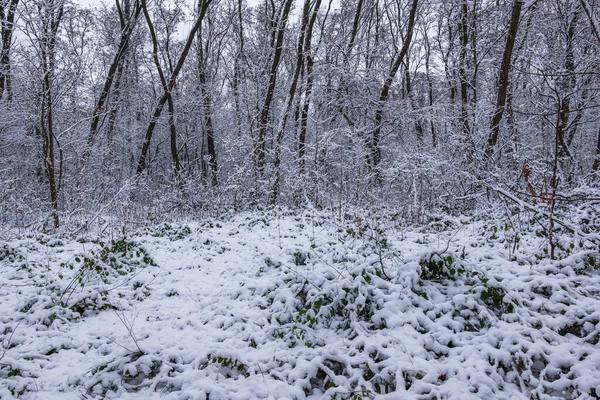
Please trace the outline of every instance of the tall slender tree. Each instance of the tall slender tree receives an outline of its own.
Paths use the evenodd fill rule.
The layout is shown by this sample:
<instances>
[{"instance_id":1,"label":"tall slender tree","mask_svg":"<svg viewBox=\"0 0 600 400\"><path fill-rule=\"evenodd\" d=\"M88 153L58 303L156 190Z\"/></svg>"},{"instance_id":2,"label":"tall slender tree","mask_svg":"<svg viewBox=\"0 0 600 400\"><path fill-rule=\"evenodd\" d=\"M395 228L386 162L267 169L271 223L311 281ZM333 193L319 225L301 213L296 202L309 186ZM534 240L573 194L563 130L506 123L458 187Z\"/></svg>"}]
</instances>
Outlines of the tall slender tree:
<instances>
[{"instance_id":1,"label":"tall slender tree","mask_svg":"<svg viewBox=\"0 0 600 400\"><path fill-rule=\"evenodd\" d=\"M0 0L0 26L1 30L0 65L0 99L1 101L6 91L8 101L12 101L11 76L11 71L10 54L15 26L15 15L18 3L19 0Z\"/></svg>"},{"instance_id":2,"label":"tall slender tree","mask_svg":"<svg viewBox=\"0 0 600 400\"><path fill-rule=\"evenodd\" d=\"M160 61L158 51L158 40L155 28L148 10L147 4L147 0L141 0L143 11L151 37L153 51L152 51L154 63L157 70L162 88L168 104L168 116L170 132L170 146L174 172L178 173L181 168L178 154L177 143L177 136L174 115L174 104L171 92L162 67ZM167 43L169 43L170 38L167 36Z\"/></svg>"},{"instance_id":3,"label":"tall slender tree","mask_svg":"<svg viewBox=\"0 0 600 400\"><path fill-rule=\"evenodd\" d=\"M142 5L140 0L133 0L133 5L130 0L116 0L116 7L119 17L121 32L119 43L112 62L110 65L103 87L100 93L92 114L90 131L88 137L88 146L91 147L100 127L102 119L105 115L105 106L111 92L113 84L119 85L124 61L128 51L130 41L142 10Z\"/></svg>"},{"instance_id":4,"label":"tall slender tree","mask_svg":"<svg viewBox=\"0 0 600 400\"><path fill-rule=\"evenodd\" d=\"M275 27L273 31L273 41L272 53L270 57L270 64L268 79L268 85L259 116L259 126L258 139L256 144L255 153L258 175L262 176L265 168L266 144L266 138L269 127L269 122L271 107L275 93L279 65L281 61L283 49L283 43L287 25L293 0L284 0L279 11Z\"/></svg>"},{"instance_id":5,"label":"tall slender tree","mask_svg":"<svg viewBox=\"0 0 600 400\"><path fill-rule=\"evenodd\" d=\"M321 2L320 0L316 0L313 6L314 10L311 10L311 0L305 0L302 13L299 39L297 44L296 61L294 71L281 115L277 129L275 154L274 157L275 177L271 193L270 202L276 203L280 192L281 176L281 151L285 129L295 95L301 71L304 67L305 57L305 50L307 50L307 40L308 42L308 50L310 50L310 44L312 36L312 30L314 26L314 20L311 16L317 13Z\"/></svg>"},{"instance_id":6,"label":"tall slender tree","mask_svg":"<svg viewBox=\"0 0 600 400\"><path fill-rule=\"evenodd\" d=\"M381 151L380 147L381 133L384 111L394 79L400 67L403 63L408 52L412 39L418 5L418 0L413 0L410 8L408 22L402 47L395 57L394 61L386 79L381 89L378 101L375 109L374 120L374 127L372 131L371 138L369 145L370 149L370 160L372 168L377 168L381 160Z\"/></svg>"},{"instance_id":7,"label":"tall slender tree","mask_svg":"<svg viewBox=\"0 0 600 400\"><path fill-rule=\"evenodd\" d=\"M41 86L39 90L39 114L36 129L42 138L42 161L48 184L53 224L56 229L60 226L59 211L59 200L60 186L62 179L62 149L58 148L59 155L57 160L56 150L58 145L55 131L54 110L55 100L54 96L57 89L55 85L56 63L56 50L59 28L63 18L65 2L64 0L37 0L27 5L26 33L38 55L39 69L41 76Z\"/></svg>"},{"instance_id":8,"label":"tall slender tree","mask_svg":"<svg viewBox=\"0 0 600 400\"><path fill-rule=\"evenodd\" d=\"M504 114L510 83L510 72L512 61L512 54L518 32L519 25L523 4L523 0L515 0L513 4L508 32L501 65L499 70L496 106L494 114L492 118L490 131L487 142L487 146L485 150L485 155L487 159L491 158L498 140L500 129L500 124Z\"/></svg>"},{"instance_id":9,"label":"tall slender tree","mask_svg":"<svg viewBox=\"0 0 600 400\"><path fill-rule=\"evenodd\" d=\"M189 34L186 41L177 63L173 70L161 97L155 107L143 141L137 167L137 173L140 174L146 169L149 149L155 127L162 113L163 107L170 97L170 93L174 87L178 76L182 69L197 32L201 25L209 7L213 0L199 0L198 7L198 14Z\"/></svg>"}]
</instances>

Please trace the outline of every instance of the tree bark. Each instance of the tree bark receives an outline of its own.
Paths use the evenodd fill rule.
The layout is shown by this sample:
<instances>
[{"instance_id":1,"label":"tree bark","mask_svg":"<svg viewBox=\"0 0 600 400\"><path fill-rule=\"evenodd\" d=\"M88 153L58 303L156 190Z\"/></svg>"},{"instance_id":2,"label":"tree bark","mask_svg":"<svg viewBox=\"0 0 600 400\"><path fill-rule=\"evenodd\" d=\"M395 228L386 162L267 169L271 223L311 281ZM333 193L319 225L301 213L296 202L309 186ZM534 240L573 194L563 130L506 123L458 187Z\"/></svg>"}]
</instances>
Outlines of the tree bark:
<instances>
[{"instance_id":1,"label":"tree bark","mask_svg":"<svg viewBox=\"0 0 600 400\"><path fill-rule=\"evenodd\" d=\"M265 164L266 142L266 138L269 122L269 115L275 89L277 78L277 73L281 57L285 30L293 0L286 0L283 4L277 24L276 37L274 45L272 61L269 73L269 81L265 98L260 114L259 125L259 131L257 144L255 150L255 156L257 164L257 171L259 176L263 175Z\"/></svg>"},{"instance_id":2,"label":"tree bark","mask_svg":"<svg viewBox=\"0 0 600 400\"><path fill-rule=\"evenodd\" d=\"M596 174L600 172L600 129L599 127L597 138L596 150L595 159L592 167L592 171L595 175Z\"/></svg>"},{"instance_id":3,"label":"tree bark","mask_svg":"<svg viewBox=\"0 0 600 400\"><path fill-rule=\"evenodd\" d=\"M431 74L430 62L431 56L431 46L429 40L427 29L425 27L423 34L424 38L425 52L425 70L427 82L427 90L429 110L429 119L432 141L432 146L435 148L437 145L437 139L434 120L431 115L433 111L434 98L433 93L433 82Z\"/></svg>"},{"instance_id":4,"label":"tree bark","mask_svg":"<svg viewBox=\"0 0 600 400\"><path fill-rule=\"evenodd\" d=\"M307 133L308 115L311 103L314 77L313 75L314 63L314 58L312 52L312 34L319 8L320 8L321 0L318 1L314 8L309 25L308 34L305 40L305 45L304 52L306 56L306 82L303 102L301 106L299 135L298 142L298 149L299 169L300 175L303 175L305 171L305 158Z\"/></svg>"},{"instance_id":5,"label":"tree bark","mask_svg":"<svg viewBox=\"0 0 600 400\"><path fill-rule=\"evenodd\" d=\"M381 154L379 145L381 132L381 127L383 120L383 113L390 89L396 75L407 54L412 38L418 4L418 0L413 0L411 6L406 34L402 48L398 54L381 90L375 113L375 126L372 133L372 137L370 145L371 159L370 159L372 167L376 168L380 162L381 158Z\"/></svg>"},{"instance_id":6,"label":"tree bark","mask_svg":"<svg viewBox=\"0 0 600 400\"><path fill-rule=\"evenodd\" d=\"M218 186L218 164L214 136L214 127L212 113L212 101L210 89L207 85L207 55L204 54L202 32L202 26L198 31L198 50L197 54L198 58L198 66L199 86L202 104L204 123L204 128L206 133L207 149L211 174L211 183L213 187Z\"/></svg>"},{"instance_id":7,"label":"tree bark","mask_svg":"<svg viewBox=\"0 0 600 400\"><path fill-rule=\"evenodd\" d=\"M408 55L405 59L405 71L406 91L406 95L410 104L411 108L415 115L415 128L417 139L422 142L424 131L423 122L423 118L419 114L417 101L413 92L412 87L411 75L409 67L410 63Z\"/></svg>"},{"instance_id":8,"label":"tree bark","mask_svg":"<svg viewBox=\"0 0 600 400\"><path fill-rule=\"evenodd\" d=\"M587 16L594 35L600 45L600 27L597 21L592 13L590 6L586 0L580 0L583 9ZM599 128L597 139L595 159L592 168L592 173L596 176L600 171L600 130Z\"/></svg>"},{"instance_id":9,"label":"tree bark","mask_svg":"<svg viewBox=\"0 0 600 400\"><path fill-rule=\"evenodd\" d=\"M232 88L233 92L236 114L236 123L238 136L242 137L242 110L240 88L242 80L242 74L241 63L244 56L244 35L242 13L243 5L242 0L238 0L237 5L237 21L238 27L237 32L239 43L238 51L237 52L234 63L234 72Z\"/></svg>"},{"instance_id":10,"label":"tree bark","mask_svg":"<svg viewBox=\"0 0 600 400\"><path fill-rule=\"evenodd\" d=\"M284 108L283 108L276 136L276 144L274 161L275 171L275 179L271 194L271 199L272 204L276 204L280 190L281 173L280 169L281 157L281 147L283 143L283 138L285 129L290 111L295 95L300 74L304 64L304 52L307 46L307 39L309 48L312 34L311 30L314 25L311 24L311 0L305 0L302 14L301 31L298 42L297 49L296 65ZM316 0L314 12L317 13L320 6L321 0Z\"/></svg>"},{"instance_id":11,"label":"tree bark","mask_svg":"<svg viewBox=\"0 0 600 400\"><path fill-rule=\"evenodd\" d=\"M108 119L107 134L107 139L109 144L112 143L116 121L118 114L119 108L119 104L121 100L122 90L122 84L123 74L125 70L125 65L127 61L124 59L119 65L117 70L114 85L113 96L113 100L111 103Z\"/></svg>"},{"instance_id":12,"label":"tree bark","mask_svg":"<svg viewBox=\"0 0 600 400\"><path fill-rule=\"evenodd\" d=\"M48 0L44 7L38 6L42 34L39 38L39 52L41 60L41 70L43 74L40 119L40 129L42 136L42 149L43 163L48 181L52 211L52 216L54 228L58 228L60 224L58 212L58 200L62 170L62 162L59 163L59 171L57 179L55 149L55 141L53 113L53 95L52 90L54 85L55 57L56 38L59 26L63 16L64 2L59 0L58 4L53 0Z\"/></svg>"},{"instance_id":13,"label":"tree bark","mask_svg":"<svg viewBox=\"0 0 600 400\"><path fill-rule=\"evenodd\" d=\"M162 109L170 97L170 93L174 87L178 75L181 70L186 59L197 31L201 25L208 8L213 0L200 0L198 15L197 19L188 36L187 40L180 56L167 84L167 89L163 94L156 105L145 135L142 145L137 167L137 173L140 174L146 169L146 162L151 141L155 127L162 113Z\"/></svg>"},{"instance_id":14,"label":"tree bark","mask_svg":"<svg viewBox=\"0 0 600 400\"><path fill-rule=\"evenodd\" d=\"M12 37L14 30L14 23L15 13L19 0L0 0L0 14L1 34L0 63L0 101L3 97L5 91L6 92L8 102L12 102L12 91L10 81L11 81L10 74L11 70L10 59L10 53L12 41Z\"/></svg>"},{"instance_id":15,"label":"tree bark","mask_svg":"<svg viewBox=\"0 0 600 400\"><path fill-rule=\"evenodd\" d=\"M490 133L488 137L487 146L485 152L485 157L489 160L492 156L499 137L500 125L505 110L507 95L510 84L510 71L514 44L517 36L523 2L522 0L515 0L513 4L509 29L502 61L499 73L498 89L497 94L496 108L492 119Z\"/></svg>"},{"instance_id":16,"label":"tree bark","mask_svg":"<svg viewBox=\"0 0 600 400\"><path fill-rule=\"evenodd\" d=\"M153 58L161 83L163 90L167 97L169 126L170 130L170 145L174 171L177 175L180 169L180 162L177 149L177 141L176 128L174 118L174 105L171 93L158 57L158 41L155 29L147 8L147 4L146 0L142 0L142 6L144 15L150 32L153 49Z\"/></svg>"},{"instance_id":17,"label":"tree bark","mask_svg":"<svg viewBox=\"0 0 600 400\"><path fill-rule=\"evenodd\" d=\"M356 42L356 38L358 34L361 19L363 12L362 12L364 1L362 0L358 0L354 15L352 27L347 45L343 54L343 61L342 68L345 71L339 79L339 84L336 90L335 88L337 108L340 115L345 119L349 126L354 129L356 125L349 116L346 98L350 94L348 93L349 81L348 77L353 75L354 72L350 70L350 59ZM330 81L326 86L331 87Z\"/></svg>"},{"instance_id":18,"label":"tree bark","mask_svg":"<svg viewBox=\"0 0 600 400\"><path fill-rule=\"evenodd\" d=\"M585 13L589 20L592 31L597 41L600 42L600 26L598 26L598 23L594 16L593 16L590 5L588 4L587 0L580 0L580 2Z\"/></svg>"},{"instance_id":19,"label":"tree bark","mask_svg":"<svg viewBox=\"0 0 600 400\"><path fill-rule=\"evenodd\" d=\"M120 7L119 0L115 0L120 19L122 31L118 48L111 64L101 92L92 114L90 132L88 136L88 147L91 147L100 127L100 122L101 118L104 113L104 108L109 96L113 84L119 67L122 63L126 55L130 40L139 17L142 11L142 7L139 0L136 0L132 13L129 14Z\"/></svg>"},{"instance_id":20,"label":"tree bark","mask_svg":"<svg viewBox=\"0 0 600 400\"><path fill-rule=\"evenodd\" d=\"M468 20L469 12L467 0L462 0L461 5L459 29L460 52L459 57L459 76L461 103L460 114L460 121L463 137L463 139L468 141L470 137L470 131L469 114L468 110L469 106L469 95L468 97L469 83L467 77L467 69L468 67L467 54L469 39L469 24Z\"/></svg>"}]
</instances>

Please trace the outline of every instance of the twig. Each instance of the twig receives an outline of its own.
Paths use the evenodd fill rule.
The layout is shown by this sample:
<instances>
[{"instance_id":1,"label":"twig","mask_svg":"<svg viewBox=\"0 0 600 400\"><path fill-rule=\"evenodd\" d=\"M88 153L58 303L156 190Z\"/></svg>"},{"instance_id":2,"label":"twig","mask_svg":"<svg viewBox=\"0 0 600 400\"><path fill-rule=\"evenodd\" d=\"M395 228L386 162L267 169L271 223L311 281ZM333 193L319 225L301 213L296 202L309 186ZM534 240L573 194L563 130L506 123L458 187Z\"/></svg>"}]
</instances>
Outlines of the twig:
<instances>
[{"instance_id":1,"label":"twig","mask_svg":"<svg viewBox=\"0 0 600 400\"><path fill-rule=\"evenodd\" d=\"M124 349L130 353L134 353L135 352L126 347L115 340L104 334L100 333L100 335L104 337L110 341L112 343L114 343L120 347Z\"/></svg>"},{"instance_id":2,"label":"twig","mask_svg":"<svg viewBox=\"0 0 600 400\"><path fill-rule=\"evenodd\" d=\"M439 256L440 257L445 253L448 251L450 243L457 235L462 229L462 225L448 240L446 244L446 246L443 250L439 250L433 251L431 253L430 259L435 255Z\"/></svg>"},{"instance_id":3,"label":"twig","mask_svg":"<svg viewBox=\"0 0 600 400\"><path fill-rule=\"evenodd\" d=\"M568 197L560 194L556 194L552 200L557 201L566 202L589 201L600 201L600 197ZM530 193L520 191L516 191L516 193L522 195L530 197L534 199L539 199L543 201L547 201L550 200L549 196L539 195L533 195Z\"/></svg>"},{"instance_id":4,"label":"twig","mask_svg":"<svg viewBox=\"0 0 600 400\"><path fill-rule=\"evenodd\" d=\"M9 336L8 342L6 346L2 346L4 347L4 350L1 356L0 357L0 361L4 358L7 351L10 347L12 340L13 336L21 323L21 321L19 321L16 326L11 333L10 338Z\"/></svg>"},{"instance_id":5,"label":"twig","mask_svg":"<svg viewBox=\"0 0 600 400\"><path fill-rule=\"evenodd\" d=\"M103 213L105 209L109 207L121 193L123 190L130 188L134 185L130 180L126 180L125 184L121 187L117 193L105 204L104 204L96 214L80 228L71 233L75 235L86 229L88 229L91 224Z\"/></svg>"},{"instance_id":6,"label":"twig","mask_svg":"<svg viewBox=\"0 0 600 400\"><path fill-rule=\"evenodd\" d=\"M140 347L137 339L133 331L133 323L130 324L127 320L123 311L122 314L124 315L119 315L118 311L114 310L117 316L124 325L137 348L139 352L140 353L144 353L143 352Z\"/></svg>"},{"instance_id":7,"label":"twig","mask_svg":"<svg viewBox=\"0 0 600 400\"><path fill-rule=\"evenodd\" d=\"M551 216L549 213L539 208L539 207L528 204L523 201L515 196L509 193L503 189L496 187L491 187L491 189L511 200L516 203L521 207L542 215L552 220L565 228L569 230L573 233L580 236L585 239L591 241L596 240L600 238L598 235L587 234L576 227L558 218L554 215Z\"/></svg>"}]
</instances>

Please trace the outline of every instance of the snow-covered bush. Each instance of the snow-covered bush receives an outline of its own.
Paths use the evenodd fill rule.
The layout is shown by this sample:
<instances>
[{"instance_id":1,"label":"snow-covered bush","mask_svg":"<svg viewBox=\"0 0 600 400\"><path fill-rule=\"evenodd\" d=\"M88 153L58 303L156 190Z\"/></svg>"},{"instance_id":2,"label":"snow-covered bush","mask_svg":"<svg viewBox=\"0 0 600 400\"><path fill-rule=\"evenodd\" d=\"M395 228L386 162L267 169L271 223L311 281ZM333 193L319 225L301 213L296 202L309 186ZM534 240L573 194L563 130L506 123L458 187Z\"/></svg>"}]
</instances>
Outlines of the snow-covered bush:
<instances>
[{"instance_id":1,"label":"snow-covered bush","mask_svg":"<svg viewBox=\"0 0 600 400\"><path fill-rule=\"evenodd\" d=\"M108 297L114 289L110 286L121 286L122 282L117 285L119 279L132 274L138 269L156 265L144 248L125 238L108 242L98 241L95 245L100 249L92 250L84 254L75 256L71 261L61 264L62 270L58 275L59 279L69 283L65 286L58 287L60 305L81 315L90 310L100 310L115 307ZM133 290L139 289L140 285L133 282Z\"/></svg>"}]
</instances>

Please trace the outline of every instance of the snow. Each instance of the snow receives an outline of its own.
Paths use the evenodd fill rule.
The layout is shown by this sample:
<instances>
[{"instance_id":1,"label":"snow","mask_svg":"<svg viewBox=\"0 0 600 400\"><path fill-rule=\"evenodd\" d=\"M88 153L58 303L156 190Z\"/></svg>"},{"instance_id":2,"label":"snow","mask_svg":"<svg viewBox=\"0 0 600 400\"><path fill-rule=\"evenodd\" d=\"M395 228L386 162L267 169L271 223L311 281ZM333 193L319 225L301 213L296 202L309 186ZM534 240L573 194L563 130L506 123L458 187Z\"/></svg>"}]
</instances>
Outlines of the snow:
<instances>
[{"instance_id":1,"label":"snow","mask_svg":"<svg viewBox=\"0 0 600 400\"><path fill-rule=\"evenodd\" d=\"M594 399L600 394L600 278L597 270L598 250L588 243L564 248L556 261L544 255L547 239L527 230L516 233L494 222L457 220L423 229L410 229L390 221L351 217L342 221L321 212L280 211L250 213L182 225L158 225L130 234L124 239L118 236L69 238L29 234L0 243L0 398L47 399L117 398L122 399L302 399L307 398L380 399Z\"/></svg>"}]
</instances>

